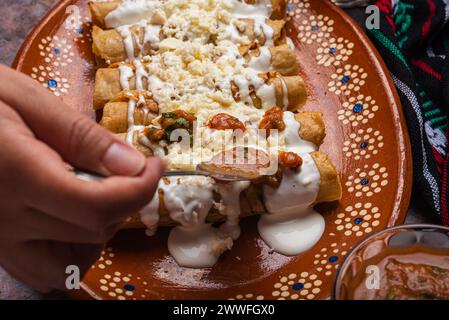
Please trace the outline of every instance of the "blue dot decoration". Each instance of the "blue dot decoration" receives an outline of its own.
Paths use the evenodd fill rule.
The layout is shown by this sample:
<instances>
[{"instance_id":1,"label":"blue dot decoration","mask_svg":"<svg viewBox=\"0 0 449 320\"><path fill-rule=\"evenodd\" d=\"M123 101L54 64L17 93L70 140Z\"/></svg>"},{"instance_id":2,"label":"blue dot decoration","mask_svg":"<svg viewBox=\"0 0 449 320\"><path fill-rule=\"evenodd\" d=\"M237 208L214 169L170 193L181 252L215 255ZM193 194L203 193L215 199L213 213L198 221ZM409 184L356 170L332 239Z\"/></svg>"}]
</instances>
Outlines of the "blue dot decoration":
<instances>
[{"instance_id":1,"label":"blue dot decoration","mask_svg":"<svg viewBox=\"0 0 449 320\"><path fill-rule=\"evenodd\" d=\"M135 286L131 284L125 284L123 288L127 291L133 291L135 290Z\"/></svg>"},{"instance_id":2,"label":"blue dot decoration","mask_svg":"<svg viewBox=\"0 0 449 320\"><path fill-rule=\"evenodd\" d=\"M358 103L354 105L353 110L354 113L360 113L363 109L363 104L359 103Z\"/></svg>"},{"instance_id":3,"label":"blue dot decoration","mask_svg":"<svg viewBox=\"0 0 449 320\"><path fill-rule=\"evenodd\" d=\"M354 220L354 222L356 225L360 224L363 220L363 218L359 218L361 217L357 218Z\"/></svg>"},{"instance_id":4,"label":"blue dot decoration","mask_svg":"<svg viewBox=\"0 0 449 320\"><path fill-rule=\"evenodd\" d=\"M302 289L304 288L304 284L302 283L295 283L292 287L292 289L297 291Z\"/></svg>"},{"instance_id":5,"label":"blue dot decoration","mask_svg":"<svg viewBox=\"0 0 449 320\"><path fill-rule=\"evenodd\" d=\"M368 147L369 143L365 141L366 142L364 142L360 144L360 148L365 149Z\"/></svg>"},{"instance_id":6,"label":"blue dot decoration","mask_svg":"<svg viewBox=\"0 0 449 320\"><path fill-rule=\"evenodd\" d=\"M336 256L332 256L330 257L329 257L328 261L331 263L333 263L337 261L338 259L338 257Z\"/></svg>"},{"instance_id":7,"label":"blue dot decoration","mask_svg":"<svg viewBox=\"0 0 449 320\"><path fill-rule=\"evenodd\" d=\"M369 183L369 179L365 178L361 180L360 184L363 185L367 185Z\"/></svg>"},{"instance_id":8,"label":"blue dot decoration","mask_svg":"<svg viewBox=\"0 0 449 320\"><path fill-rule=\"evenodd\" d=\"M329 47L329 53L331 54L335 54L336 52L337 51L335 47L331 47L330 49Z\"/></svg>"},{"instance_id":9,"label":"blue dot decoration","mask_svg":"<svg viewBox=\"0 0 449 320\"><path fill-rule=\"evenodd\" d=\"M349 82L350 81L350 77L348 76L344 76L341 78L341 82L345 84Z\"/></svg>"},{"instance_id":10,"label":"blue dot decoration","mask_svg":"<svg viewBox=\"0 0 449 320\"><path fill-rule=\"evenodd\" d=\"M319 30L319 26L316 24L314 25L312 25L312 31L318 31Z\"/></svg>"},{"instance_id":11,"label":"blue dot decoration","mask_svg":"<svg viewBox=\"0 0 449 320\"><path fill-rule=\"evenodd\" d=\"M57 81L53 79L49 79L47 82L48 86L51 88L56 88L58 87L58 83Z\"/></svg>"},{"instance_id":12,"label":"blue dot decoration","mask_svg":"<svg viewBox=\"0 0 449 320\"><path fill-rule=\"evenodd\" d=\"M293 4L292 3L288 3L287 10L289 12L293 11Z\"/></svg>"},{"instance_id":13,"label":"blue dot decoration","mask_svg":"<svg viewBox=\"0 0 449 320\"><path fill-rule=\"evenodd\" d=\"M59 48L55 47L53 50L54 53L59 55L61 52Z\"/></svg>"},{"instance_id":14,"label":"blue dot decoration","mask_svg":"<svg viewBox=\"0 0 449 320\"><path fill-rule=\"evenodd\" d=\"M81 34L85 31L84 30L82 27L79 27L77 30L78 33Z\"/></svg>"}]
</instances>

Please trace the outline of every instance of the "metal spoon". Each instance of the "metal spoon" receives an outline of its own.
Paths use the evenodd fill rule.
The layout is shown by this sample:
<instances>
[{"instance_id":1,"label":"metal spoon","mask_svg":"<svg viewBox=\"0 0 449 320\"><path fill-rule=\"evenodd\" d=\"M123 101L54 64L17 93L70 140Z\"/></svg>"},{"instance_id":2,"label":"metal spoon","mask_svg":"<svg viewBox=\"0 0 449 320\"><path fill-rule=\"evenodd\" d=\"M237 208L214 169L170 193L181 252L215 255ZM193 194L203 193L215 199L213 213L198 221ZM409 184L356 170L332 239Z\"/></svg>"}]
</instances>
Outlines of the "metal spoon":
<instances>
[{"instance_id":1,"label":"metal spoon","mask_svg":"<svg viewBox=\"0 0 449 320\"><path fill-rule=\"evenodd\" d=\"M201 163L197 165L196 170L183 170L165 171L163 175L167 177L186 176L203 176L210 177L214 179L227 182L246 181L251 181L260 179L262 177L261 173L262 169L269 166L269 157L265 152L249 148L242 148L238 147L230 150L221 152L214 156L210 162ZM228 164L224 161L228 151L230 151L234 153L243 152L245 159L248 160L248 154L252 152L252 155L257 157L253 164L249 164L247 160L243 164ZM89 181L98 181L106 178L95 173L88 172L80 169L75 168L71 170L81 179Z\"/></svg>"},{"instance_id":2,"label":"metal spoon","mask_svg":"<svg viewBox=\"0 0 449 320\"><path fill-rule=\"evenodd\" d=\"M165 171L163 176L170 177L193 176L203 176L210 177L214 179L227 182L248 181L259 179L260 175L256 176L232 174L226 173L212 172L201 169L201 165L198 165L197 170L191 170L169 171ZM101 181L107 177L94 173L89 172L79 169L74 168L70 170L80 179L87 181Z\"/></svg>"}]
</instances>

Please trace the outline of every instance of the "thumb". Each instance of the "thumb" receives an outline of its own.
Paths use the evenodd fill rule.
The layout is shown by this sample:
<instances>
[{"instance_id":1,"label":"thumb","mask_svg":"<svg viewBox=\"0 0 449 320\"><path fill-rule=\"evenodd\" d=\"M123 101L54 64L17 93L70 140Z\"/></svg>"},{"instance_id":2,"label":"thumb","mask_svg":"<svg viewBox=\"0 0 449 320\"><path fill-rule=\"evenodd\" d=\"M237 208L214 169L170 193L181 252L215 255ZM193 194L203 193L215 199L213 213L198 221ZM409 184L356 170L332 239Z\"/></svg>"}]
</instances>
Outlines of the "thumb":
<instances>
[{"instance_id":1,"label":"thumb","mask_svg":"<svg viewBox=\"0 0 449 320\"><path fill-rule=\"evenodd\" d=\"M146 159L141 153L88 118L78 113L69 117L65 114L60 116L58 123L53 130L48 129L44 134L46 143L55 149L68 162L76 167L86 169L100 173L104 175L122 175L133 176L139 174L144 168L146 164ZM61 133L55 138L51 131Z\"/></svg>"},{"instance_id":2,"label":"thumb","mask_svg":"<svg viewBox=\"0 0 449 320\"><path fill-rule=\"evenodd\" d=\"M0 76L6 79L0 87L0 96L3 101L17 111L36 137L48 145L62 156L64 160L74 166L106 175L122 175L133 176L139 174L144 168L146 164L145 156L97 124L87 116L78 112L63 104L61 100L50 93L35 81L6 67L0 66Z\"/></svg>"}]
</instances>

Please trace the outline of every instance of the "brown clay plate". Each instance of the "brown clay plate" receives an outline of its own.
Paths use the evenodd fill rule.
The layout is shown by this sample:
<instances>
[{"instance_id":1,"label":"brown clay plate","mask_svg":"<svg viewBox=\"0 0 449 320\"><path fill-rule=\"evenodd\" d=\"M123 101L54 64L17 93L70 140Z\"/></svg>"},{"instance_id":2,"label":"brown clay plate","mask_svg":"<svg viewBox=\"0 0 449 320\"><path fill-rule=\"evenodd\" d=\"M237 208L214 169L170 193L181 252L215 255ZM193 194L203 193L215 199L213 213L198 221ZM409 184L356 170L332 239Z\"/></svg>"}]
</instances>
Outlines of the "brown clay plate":
<instances>
[{"instance_id":1,"label":"brown clay plate","mask_svg":"<svg viewBox=\"0 0 449 320\"><path fill-rule=\"evenodd\" d=\"M167 230L163 230L154 238L145 237L143 230L122 231L107 245L100 259L82 281L84 290L93 297L100 299L321 299L329 297L334 275L348 251L361 239L388 226L403 223L410 195L412 170L409 143L397 95L383 63L363 33L345 13L327 0L293 0L289 6L288 31L297 47L297 55L302 68L302 75L308 83L311 98L304 109L324 112L327 128L327 137L321 150L328 153L341 174L344 194L340 202L319 207L326 220L325 234L315 247L300 256L288 257L271 252L259 237L256 228L257 217L246 219L242 224L242 235L232 250L221 257L218 264L210 269L189 269L178 267L167 251ZM40 23L25 42L13 66L37 80L72 107L94 116L91 108L95 66L91 52L90 17L85 0L64 0ZM79 9L80 19L75 18Z\"/></svg>"}]
</instances>

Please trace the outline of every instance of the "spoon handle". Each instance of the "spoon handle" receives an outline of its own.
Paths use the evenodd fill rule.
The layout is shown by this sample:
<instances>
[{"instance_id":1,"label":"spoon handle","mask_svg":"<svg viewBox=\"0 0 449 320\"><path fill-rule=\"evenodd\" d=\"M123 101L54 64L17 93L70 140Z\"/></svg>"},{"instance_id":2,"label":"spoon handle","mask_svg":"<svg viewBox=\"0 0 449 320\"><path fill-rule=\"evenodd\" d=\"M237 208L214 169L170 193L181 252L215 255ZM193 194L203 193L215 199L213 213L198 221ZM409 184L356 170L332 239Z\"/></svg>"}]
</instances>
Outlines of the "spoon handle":
<instances>
[{"instance_id":1,"label":"spoon handle","mask_svg":"<svg viewBox=\"0 0 449 320\"><path fill-rule=\"evenodd\" d=\"M163 175L167 177L193 176L205 176L213 178L218 180L231 182L236 181L244 181L251 180L246 177L236 176L238 175L223 174L213 173L205 171L199 170L180 170L178 171L165 171ZM79 179L87 181L100 181L106 178L98 174L75 168L71 169L71 170Z\"/></svg>"}]
</instances>

